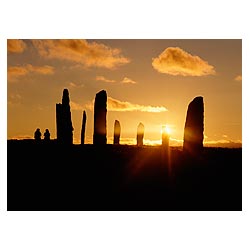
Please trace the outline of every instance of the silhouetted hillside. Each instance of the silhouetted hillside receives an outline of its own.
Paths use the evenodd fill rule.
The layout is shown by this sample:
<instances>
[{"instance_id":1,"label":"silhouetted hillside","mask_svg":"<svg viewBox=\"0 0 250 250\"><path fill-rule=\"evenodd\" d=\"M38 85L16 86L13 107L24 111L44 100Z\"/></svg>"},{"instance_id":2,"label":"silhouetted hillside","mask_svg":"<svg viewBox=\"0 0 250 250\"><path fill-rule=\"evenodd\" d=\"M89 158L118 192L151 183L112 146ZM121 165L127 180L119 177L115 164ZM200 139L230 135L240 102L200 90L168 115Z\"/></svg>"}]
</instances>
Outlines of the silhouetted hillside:
<instances>
[{"instance_id":1,"label":"silhouetted hillside","mask_svg":"<svg viewBox=\"0 0 250 250\"><path fill-rule=\"evenodd\" d=\"M196 158L190 158L177 148L171 148L169 153L164 147L113 145L58 145L56 141L44 142L36 142L32 140L25 140L21 141L8 141L7 148L7 200L8 210L242 210L242 149L204 148L203 152Z\"/></svg>"}]
</instances>

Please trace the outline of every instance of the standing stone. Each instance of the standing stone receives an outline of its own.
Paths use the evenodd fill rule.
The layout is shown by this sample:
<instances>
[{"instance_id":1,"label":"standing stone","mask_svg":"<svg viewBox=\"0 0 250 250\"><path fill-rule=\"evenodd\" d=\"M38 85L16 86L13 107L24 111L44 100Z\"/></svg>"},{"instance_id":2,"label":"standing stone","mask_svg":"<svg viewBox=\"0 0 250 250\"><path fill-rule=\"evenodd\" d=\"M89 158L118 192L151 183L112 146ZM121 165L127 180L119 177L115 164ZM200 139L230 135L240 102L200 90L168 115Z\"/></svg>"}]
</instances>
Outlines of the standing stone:
<instances>
[{"instance_id":1,"label":"standing stone","mask_svg":"<svg viewBox=\"0 0 250 250\"><path fill-rule=\"evenodd\" d=\"M186 152L193 154L196 154L201 152L203 148L203 141L204 135L203 137L204 125L204 108L203 97L199 96L199 97L194 98L192 102L190 103L188 107L185 126L184 133L184 138L183 151Z\"/></svg>"},{"instance_id":2,"label":"standing stone","mask_svg":"<svg viewBox=\"0 0 250 250\"><path fill-rule=\"evenodd\" d=\"M83 114L82 122L81 137L81 145L83 145L84 144L85 136L86 120L86 113L84 109Z\"/></svg>"},{"instance_id":3,"label":"standing stone","mask_svg":"<svg viewBox=\"0 0 250 250\"><path fill-rule=\"evenodd\" d=\"M167 131L166 130L166 126L162 126L162 146L167 147L168 149L169 145L169 135Z\"/></svg>"},{"instance_id":4,"label":"standing stone","mask_svg":"<svg viewBox=\"0 0 250 250\"><path fill-rule=\"evenodd\" d=\"M93 143L97 145L102 145L107 143L106 132L106 124L107 104L107 94L105 90L102 90L96 94L94 106L94 128Z\"/></svg>"},{"instance_id":5,"label":"standing stone","mask_svg":"<svg viewBox=\"0 0 250 250\"><path fill-rule=\"evenodd\" d=\"M57 139L60 143L67 144L73 144L73 128L72 124L71 117L69 94L68 89L64 89L63 92L62 103L56 104L56 112L57 132Z\"/></svg>"},{"instance_id":6,"label":"standing stone","mask_svg":"<svg viewBox=\"0 0 250 250\"><path fill-rule=\"evenodd\" d=\"M137 130L137 146L143 146L144 129L144 125L141 123L139 123Z\"/></svg>"},{"instance_id":7,"label":"standing stone","mask_svg":"<svg viewBox=\"0 0 250 250\"><path fill-rule=\"evenodd\" d=\"M119 144L120 138L121 129L120 122L117 120L115 120L114 127L114 142L112 143L117 144Z\"/></svg>"}]
</instances>

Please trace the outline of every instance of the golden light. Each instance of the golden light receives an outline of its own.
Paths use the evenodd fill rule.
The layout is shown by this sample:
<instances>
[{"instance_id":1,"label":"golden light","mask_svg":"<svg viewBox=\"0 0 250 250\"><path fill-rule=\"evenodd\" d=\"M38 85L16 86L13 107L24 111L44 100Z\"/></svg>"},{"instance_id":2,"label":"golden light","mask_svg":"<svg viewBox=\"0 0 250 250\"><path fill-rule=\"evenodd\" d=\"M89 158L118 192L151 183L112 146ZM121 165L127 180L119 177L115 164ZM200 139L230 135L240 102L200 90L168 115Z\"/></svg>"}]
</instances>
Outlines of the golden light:
<instances>
[{"instance_id":1,"label":"golden light","mask_svg":"<svg viewBox=\"0 0 250 250\"><path fill-rule=\"evenodd\" d=\"M171 134L171 130L169 126L165 125L163 125L161 129L161 134L165 134L170 135Z\"/></svg>"},{"instance_id":2,"label":"golden light","mask_svg":"<svg viewBox=\"0 0 250 250\"><path fill-rule=\"evenodd\" d=\"M170 133L171 132L169 127L167 125L163 125L162 128L161 133L162 131L162 146L164 146L168 148L169 147L169 143Z\"/></svg>"}]
</instances>

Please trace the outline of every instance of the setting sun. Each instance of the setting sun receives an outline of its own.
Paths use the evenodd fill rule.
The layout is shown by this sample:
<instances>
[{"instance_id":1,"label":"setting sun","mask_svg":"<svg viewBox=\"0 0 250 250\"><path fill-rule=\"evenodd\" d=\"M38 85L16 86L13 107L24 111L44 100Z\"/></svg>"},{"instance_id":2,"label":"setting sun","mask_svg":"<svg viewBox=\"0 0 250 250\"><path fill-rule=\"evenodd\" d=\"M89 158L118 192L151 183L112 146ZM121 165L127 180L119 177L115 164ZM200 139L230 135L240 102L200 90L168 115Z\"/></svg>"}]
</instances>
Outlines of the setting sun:
<instances>
[{"instance_id":1,"label":"setting sun","mask_svg":"<svg viewBox=\"0 0 250 250\"><path fill-rule=\"evenodd\" d=\"M165 134L170 135L171 134L171 130L169 126L167 125L163 125L161 129L161 134Z\"/></svg>"}]
</instances>

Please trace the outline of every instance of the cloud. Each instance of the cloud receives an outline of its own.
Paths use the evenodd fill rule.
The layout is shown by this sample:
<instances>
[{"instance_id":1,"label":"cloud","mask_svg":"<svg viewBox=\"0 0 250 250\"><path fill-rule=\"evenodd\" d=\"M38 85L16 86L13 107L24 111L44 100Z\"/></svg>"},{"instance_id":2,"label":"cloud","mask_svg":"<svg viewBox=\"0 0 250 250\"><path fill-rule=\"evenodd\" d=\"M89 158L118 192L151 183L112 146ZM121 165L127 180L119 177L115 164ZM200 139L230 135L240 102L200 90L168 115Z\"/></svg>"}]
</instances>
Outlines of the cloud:
<instances>
[{"instance_id":1,"label":"cloud","mask_svg":"<svg viewBox=\"0 0 250 250\"><path fill-rule=\"evenodd\" d=\"M144 145L153 146L158 146L162 145L162 139L152 139L145 138L143 139L143 143ZM136 137L121 137L120 140L120 144L123 145L136 145ZM183 140L181 140L170 138L170 146L177 147L177 146L179 147L183 145ZM113 142L113 137L108 137L108 144L112 144Z\"/></svg>"},{"instance_id":2,"label":"cloud","mask_svg":"<svg viewBox=\"0 0 250 250\"><path fill-rule=\"evenodd\" d=\"M242 81L242 75L239 75L235 77L234 80L237 81Z\"/></svg>"},{"instance_id":3,"label":"cloud","mask_svg":"<svg viewBox=\"0 0 250 250\"><path fill-rule=\"evenodd\" d=\"M71 101L70 100L70 104L71 110L79 111L83 111L84 110L84 106L81 105L75 102Z\"/></svg>"},{"instance_id":4,"label":"cloud","mask_svg":"<svg viewBox=\"0 0 250 250\"><path fill-rule=\"evenodd\" d=\"M54 74L54 67L46 65L44 66L34 66L30 64L27 64L25 67L27 68L29 72L32 72L45 75L50 75Z\"/></svg>"},{"instance_id":5,"label":"cloud","mask_svg":"<svg viewBox=\"0 0 250 250\"><path fill-rule=\"evenodd\" d=\"M165 107L161 106L155 106L157 107L151 106L146 106L137 104L133 104L129 102L120 101L112 98L110 97L108 97L108 111L122 111L120 112L128 111L132 111L151 112L164 112L168 110Z\"/></svg>"},{"instance_id":6,"label":"cloud","mask_svg":"<svg viewBox=\"0 0 250 250\"><path fill-rule=\"evenodd\" d=\"M96 81L101 81L109 83L114 83L117 81L109 79L108 79L103 76L96 76ZM128 84L136 84L136 81L133 80L127 77L124 77L122 81L121 82L121 83Z\"/></svg>"},{"instance_id":7,"label":"cloud","mask_svg":"<svg viewBox=\"0 0 250 250\"><path fill-rule=\"evenodd\" d=\"M204 146L209 147L219 147L236 148L241 148L242 146L242 141L238 140L239 141L234 141L225 139L221 139L219 140L209 141L205 141L204 144Z\"/></svg>"},{"instance_id":8,"label":"cloud","mask_svg":"<svg viewBox=\"0 0 250 250\"><path fill-rule=\"evenodd\" d=\"M74 88L78 86L74 83L72 82L70 82L69 84L69 88L70 87Z\"/></svg>"},{"instance_id":9,"label":"cloud","mask_svg":"<svg viewBox=\"0 0 250 250\"><path fill-rule=\"evenodd\" d=\"M45 39L41 40L32 40L34 46L38 51L41 56L52 59L56 59L67 60L73 62L78 63L86 67L98 67L102 68L113 69L119 66L129 63L130 59L126 58L121 54L121 50L116 48L112 48L101 43L89 42L85 40L79 39L58 39L50 40Z\"/></svg>"},{"instance_id":10,"label":"cloud","mask_svg":"<svg viewBox=\"0 0 250 250\"><path fill-rule=\"evenodd\" d=\"M195 76L214 75L215 71L214 67L210 65L199 57L198 56L194 56L177 47L167 47L157 58L153 58L152 65L154 69L161 73L163 73L176 76L176 75L187 76Z\"/></svg>"},{"instance_id":11,"label":"cloud","mask_svg":"<svg viewBox=\"0 0 250 250\"><path fill-rule=\"evenodd\" d=\"M135 111L148 112L157 113L169 111L164 107L162 106L155 106L157 107L151 106L146 106L137 104L133 104L129 102L126 102L122 101L109 97L108 96L107 103L107 107L108 111L116 111L120 112L131 111ZM86 108L92 110L94 109L94 100L91 102L86 104L85 107Z\"/></svg>"},{"instance_id":12,"label":"cloud","mask_svg":"<svg viewBox=\"0 0 250 250\"><path fill-rule=\"evenodd\" d=\"M136 145L136 138L126 137L121 137L120 140L120 145ZM111 136L107 138L107 143L109 144L113 144L113 142L114 138Z\"/></svg>"},{"instance_id":13,"label":"cloud","mask_svg":"<svg viewBox=\"0 0 250 250\"><path fill-rule=\"evenodd\" d=\"M7 42L7 51L11 53L22 53L25 49L27 47L24 41L23 41L19 39L8 39Z\"/></svg>"},{"instance_id":14,"label":"cloud","mask_svg":"<svg viewBox=\"0 0 250 250\"><path fill-rule=\"evenodd\" d=\"M111 80L106 78L103 76L96 76L96 81L101 81L109 83L115 83L116 81L115 80Z\"/></svg>"},{"instance_id":15,"label":"cloud","mask_svg":"<svg viewBox=\"0 0 250 250\"><path fill-rule=\"evenodd\" d=\"M121 137L120 140L120 144L129 145L136 145L136 138L132 138L128 137L125 138ZM113 139L111 136L111 143L113 143Z\"/></svg>"},{"instance_id":16,"label":"cloud","mask_svg":"<svg viewBox=\"0 0 250 250\"><path fill-rule=\"evenodd\" d=\"M28 139L32 139L34 138L29 135L16 135L18 136L14 136L9 139L14 140L21 140Z\"/></svg>"},{"instance_id":17,"label":"cloud","mask_svg":"<svg viewBox=\"0 0 250 250\"><path fill-rule=\"evenodd\" d=\"M7 103L9 104L7 105L13 106L21 104L22 98L20 94L9 94Z\"/></svg>"},{"instance_id":18,"label":"cloud","mask_svg":"<svg viewBox=\"0 0 250 250\"><path fill-rule=\"evenodd\" d=\"M85 86L84 84L80 84L72 82L68 82L64 88L76 89L81 88Z\"/></svg>"},{"instance_id":19,"label":"cloud","mask_svg":"<svg viewBox=\"0 0 250 250\"><path fill-rule=\"evenodd\" d=\"M18 78L26 75L30 73L35 73L45 75L49 75L54 74L54 67L46 65L44 66L34 66L30 64L28 64L24 66L12 66L8 67L8 80L10 81L14 81L18 79Z\"/></svg>"},{"instance_id":20,"label":"cloud","mask_svg":"<svg viewBox=\"0 0 250 250\"><path fill-rule=\"evenodd\" d=\"M125 76L121 82L127 84L136 84L136 81L134 81L131 79L126 77Z\"/></svg>"},{"instance_id":21,"label":"cloud","mask_svg":"<svg viewBox=\"0 0 250 250\"><path fill-rule=\"evenodd\" d=\"M12 67L8 67L7 71L8 75L8 79L9 81L13 81L22 76L24 76L28 74L28 69L26 67L18 66L14 66Z\"/></svg>"}]
</instances>

